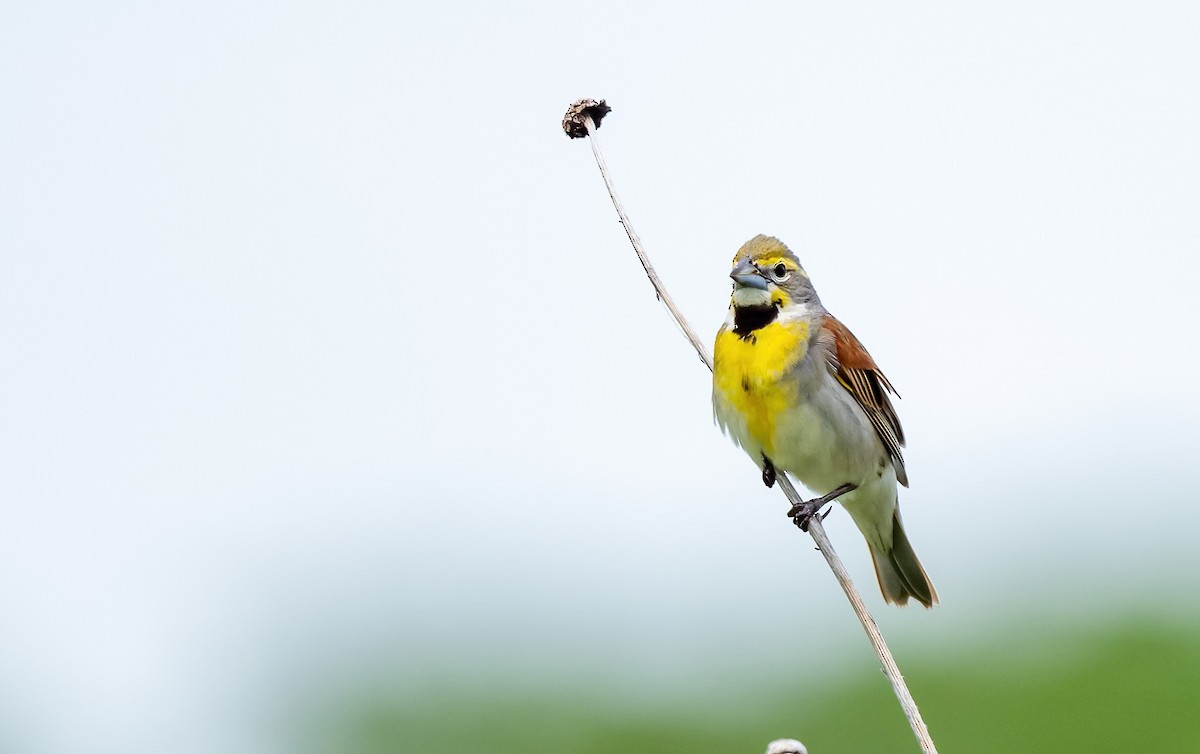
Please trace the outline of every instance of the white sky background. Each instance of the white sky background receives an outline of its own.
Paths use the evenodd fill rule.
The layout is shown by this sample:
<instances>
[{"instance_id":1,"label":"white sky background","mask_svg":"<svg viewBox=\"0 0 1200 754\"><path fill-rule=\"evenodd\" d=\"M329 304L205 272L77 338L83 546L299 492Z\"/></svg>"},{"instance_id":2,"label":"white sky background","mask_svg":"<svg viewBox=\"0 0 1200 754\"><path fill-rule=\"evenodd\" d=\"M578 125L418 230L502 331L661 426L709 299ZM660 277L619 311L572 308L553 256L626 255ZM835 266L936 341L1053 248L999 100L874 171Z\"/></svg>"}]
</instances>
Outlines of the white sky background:
<instances>
[{"instance_id":1,"label":"white sky background","mask_svg":"<svg viewBox=\"0 0 1200 754\"><path fill-rule=\"evenodd\" d=\"M732 253L755 232L775 233L800 254L827 306L857 332L901 392L912 489L901 494L909 533L946 603L936 612L884 608L862 542L843 512L829 518L831 536L899 647L977 639L1007 615L1049 619L1072 607L1169 606L1196 589L1196 473L1200 223L1200 12L1194 4L761 4L737 10L642 4L370 5L212 2L200 5L28 3L0 10L0 750L11 751L276 751L295 696L317 701L363 671L487 673L607 667L615 679L772 662L803 673L807 634L871 666L857 627L818 555L783 519L784 501L711 423L708 376L652 295L611 209L586 144L563 137L558 120L576 97L606 97L615 109L599 134L622 196L667 286L706 338L724 318Z\"/></svg>"}]
</instances>

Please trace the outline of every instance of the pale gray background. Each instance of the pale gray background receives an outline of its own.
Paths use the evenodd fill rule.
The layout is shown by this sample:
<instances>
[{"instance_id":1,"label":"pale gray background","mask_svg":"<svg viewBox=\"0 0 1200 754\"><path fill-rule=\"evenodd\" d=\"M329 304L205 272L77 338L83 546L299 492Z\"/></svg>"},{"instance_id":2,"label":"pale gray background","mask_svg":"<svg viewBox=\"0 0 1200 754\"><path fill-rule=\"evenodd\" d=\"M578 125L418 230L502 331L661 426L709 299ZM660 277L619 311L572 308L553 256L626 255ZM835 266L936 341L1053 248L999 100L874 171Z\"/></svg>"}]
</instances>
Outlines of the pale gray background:
<instances>
[{"instance_id":1,"label":"pale gray background","mask_svg":"<svg viewBox=\"0 0 1200 754\"><path fill-rule=\"evenodd\" d=\"M836 585L808 541L786 525L783 500L711 423L708 376L655 299L618 226L587 147L558 131L565 105L581 96L607 97L615 110L600 133L623 198L667 285L707 339L725 315L730 257L754 233L776 233L801 255L828 307L858 333L901 392L912 488L901 497L910 534L945 602L936 612L884 608L861 540L842 511L829 518L830 533L901 655L915 647L964 645L1024 624L1129 610L1195 614L1197 509L1200 148L1200 12L1194 3L757 3L732 7L631 3L247 3L14 3L0 12L0 749L17 752L285 752L295 719L368 676L384 683L481 683L567 672L647 689L714 665L796 674L872 661Z\"/></svg>"}]
</instances>

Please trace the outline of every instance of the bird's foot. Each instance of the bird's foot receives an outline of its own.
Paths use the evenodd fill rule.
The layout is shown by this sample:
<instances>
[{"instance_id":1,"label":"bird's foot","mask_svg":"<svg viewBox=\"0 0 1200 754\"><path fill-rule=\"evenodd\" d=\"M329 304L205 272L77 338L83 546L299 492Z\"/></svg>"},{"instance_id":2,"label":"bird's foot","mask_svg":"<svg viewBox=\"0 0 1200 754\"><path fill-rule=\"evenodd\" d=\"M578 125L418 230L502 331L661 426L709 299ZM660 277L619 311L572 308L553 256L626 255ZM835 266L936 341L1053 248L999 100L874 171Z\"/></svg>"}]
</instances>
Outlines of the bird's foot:
<instances>
[{"instance_id":1,"label":"bird's foot","mask_svg":"<svg viewBox=\"0 0 1200 754\"><path fill-rule=\"evenodd\" d=\"M803 531L807 532L812 518L820 513L820 509L824 505L819 498L798 503L792 506L787 515L792 519L794 524ZM819 516L822 521L827 517L830 511L826 510L824 514Z\"/></svg>"},{"instance_id":2,"label":"bird's foot","mask_svg":"<svg viewBox=\"0 0 1200 754\"><path fill-rule=\"evenodd\" d=\"M776 470L771 460L764 453L762 456L763 463L762 474L762 480L766 487L770 488L774 486L776 479Z\"/></svg>"},{"instance_id":3,"label":"bird's foot","mask_svg":"<svg viewBox=\"0 0 1200 754\"><path fill-rule=\"evenodd\" d=\"M821 509L840 496L856 489L856 485L844 484L823 496L795 504L790 508L787 514L801 530L807 532L812 518L820 513ZM830 511L826 511L819 519L823 521Z\"/></svg>"}]
</instances>

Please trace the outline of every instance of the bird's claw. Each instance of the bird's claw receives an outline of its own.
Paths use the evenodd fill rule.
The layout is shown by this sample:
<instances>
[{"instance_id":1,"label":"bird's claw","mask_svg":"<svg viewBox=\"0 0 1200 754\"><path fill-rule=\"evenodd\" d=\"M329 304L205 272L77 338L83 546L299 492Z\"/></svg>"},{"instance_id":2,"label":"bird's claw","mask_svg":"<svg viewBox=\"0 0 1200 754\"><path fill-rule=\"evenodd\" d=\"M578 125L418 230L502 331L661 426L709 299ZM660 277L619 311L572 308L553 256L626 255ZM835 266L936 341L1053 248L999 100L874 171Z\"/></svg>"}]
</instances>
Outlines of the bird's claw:
<instances>
[{"instance_id":1,"label":"bird's claw","mask_svg":"<svg viewBox=\"0 0 1200 754\"><path fill-rule=\"evenodd\" d=\"M762 456L763 463L762 472L762 480L766 487L770 488L773 487L776 481L776 470L770 459L764 454Z\"/></svg>"},{"instance_id":2,"label":"bird's claw","mask_svg":"<svg viewBox=\"0 0 1200 754\"><path fill-rule=\"evenodd\" d=\"M788 515L801 530L807 532L812 518L818 514L822 508L841 496L856 489L856 485L850 484L844 484L823 496L794 504L788 511ZM827 511L819 516L819 520L824 521L831 511Z\"/></svg>"},{"instance_id":3,"label":"bird's claw","mask_svg":"<svg viewBox=\"0 0 1200 754\"><path fill-rule=\"evenodd\" d=\"M803 501L794 505L789 509L788 514L798 528L806 532L813 517L819 515L819 520L824 521L832 510L826 510L822 515L820 511L823 506L827 505L829 501L818 498L813 500Z\"/></svg>"}]
</instances>

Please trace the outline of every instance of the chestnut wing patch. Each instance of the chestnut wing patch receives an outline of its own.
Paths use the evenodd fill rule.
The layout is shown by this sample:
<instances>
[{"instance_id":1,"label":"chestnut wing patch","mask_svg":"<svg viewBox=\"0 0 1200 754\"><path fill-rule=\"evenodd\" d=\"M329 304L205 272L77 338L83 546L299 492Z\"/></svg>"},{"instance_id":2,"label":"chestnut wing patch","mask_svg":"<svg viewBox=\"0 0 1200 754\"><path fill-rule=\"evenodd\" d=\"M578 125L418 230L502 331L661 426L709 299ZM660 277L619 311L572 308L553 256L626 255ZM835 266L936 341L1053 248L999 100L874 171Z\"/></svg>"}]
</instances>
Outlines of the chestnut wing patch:
<instances>
[{"instance_id":1,"label":"chestnut wing patch","mask_svg":"<svg viewBox=\"0 0 1200 754\"><path fill-rule=\"evenodd\" d=\"M888 393L899 396L884 374L879 369L871 356L848 328L831 315L826 315L822 328L822 335L830 345L829 352L831 360L829 367L838 380L851 394L863 409L892 458L898 481L907 487L908 480L901 451L905 444L904 434Z\"/></svg>"}]
</instances>

